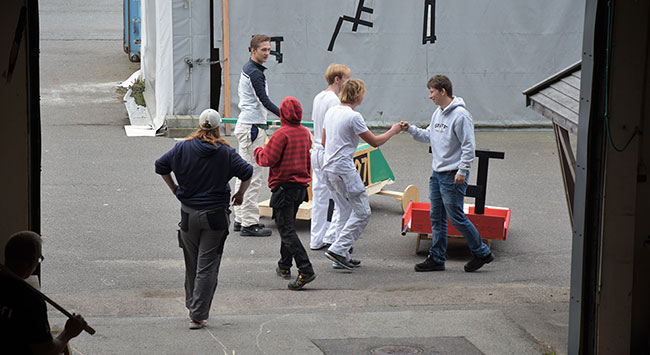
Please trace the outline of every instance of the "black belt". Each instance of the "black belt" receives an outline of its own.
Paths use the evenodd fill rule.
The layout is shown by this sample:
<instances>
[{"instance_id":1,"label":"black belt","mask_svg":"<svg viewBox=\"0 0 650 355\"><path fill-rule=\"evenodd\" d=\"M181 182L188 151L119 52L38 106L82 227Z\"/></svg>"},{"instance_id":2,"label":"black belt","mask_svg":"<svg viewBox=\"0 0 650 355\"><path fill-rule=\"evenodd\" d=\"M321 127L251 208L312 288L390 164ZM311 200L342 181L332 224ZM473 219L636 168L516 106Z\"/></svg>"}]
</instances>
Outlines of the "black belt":
<instances>
[{"instance_id":1,"label":"black belt","mask_svg":"<svg viewBox=\"0 0 650 355\"><path fill-rule=\"evenodd\" d=\"M456 175L458 171L458 169L454 170L448 171L436 172L438 174L452 174Z\"/></svg>"}]
</instances>

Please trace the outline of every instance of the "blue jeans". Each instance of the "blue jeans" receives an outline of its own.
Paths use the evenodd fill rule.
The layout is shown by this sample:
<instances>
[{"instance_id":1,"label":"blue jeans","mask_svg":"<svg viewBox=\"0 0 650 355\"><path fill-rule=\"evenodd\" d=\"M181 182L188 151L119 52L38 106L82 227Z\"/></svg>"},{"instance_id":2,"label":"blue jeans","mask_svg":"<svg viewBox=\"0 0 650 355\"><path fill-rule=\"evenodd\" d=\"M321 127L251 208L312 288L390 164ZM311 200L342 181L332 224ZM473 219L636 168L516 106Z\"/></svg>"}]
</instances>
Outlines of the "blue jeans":
<instances>
[{"instance_id":1,"label":"blue jeans","mask_svg":"<svg viewBox=\"0 0 650 355\"><path fill-rule=\"evenodd\" d=\"M485 243L483 243L479 234L476 228L464 213L463 207L469 173L469 171L463 184L454 184L455 172L444 173L438 173L434 171L430 179L429 191L430 207L430 217L432 224L432 240L433 244L429 252L435 262L444 263L446 259L445 255L447 248L447 216L452 224L462 235L465 239L469 248L474 255L479 257L487 255L491 252Z\"/></svg>"}]
</instances>

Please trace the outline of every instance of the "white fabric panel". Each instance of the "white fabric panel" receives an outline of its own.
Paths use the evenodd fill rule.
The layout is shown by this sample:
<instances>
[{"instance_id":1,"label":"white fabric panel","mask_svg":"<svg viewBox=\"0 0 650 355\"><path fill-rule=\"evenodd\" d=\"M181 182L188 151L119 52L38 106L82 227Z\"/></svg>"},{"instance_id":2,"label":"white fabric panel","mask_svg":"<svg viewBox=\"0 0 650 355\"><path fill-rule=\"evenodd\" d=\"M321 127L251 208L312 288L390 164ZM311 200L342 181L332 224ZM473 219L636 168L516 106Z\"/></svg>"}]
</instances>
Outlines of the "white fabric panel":
<instances>
[{"instance_id":1,"label":"white fabric panel","mask_svg":"<svg viewBox=\"0 0 650 355\"><path fill-rule=\"evenodd\" d=\"M156 14L156 0L142 0L141 3L141 69L142 77L145 82L145 100L147 100L147 113L150 118L155 117L155 107L156 103L155 99L156 81L156 27L157 23Z\"/></svg>"},{"instance_id":2,"label":"white fabric panel","mask_svg":"<svg viewBox=\"0 0 650 355\"><path fill-rule=\"evenodd\" d=\"M232 116L237 116L237 85L241 68L250 55L247 49L252 34L264 33L270 36L285 36L282 43L283 63L278 64L273 56L266 64L270 98L277 105L285 95L297 96L303 106L305 119L309 117L313 97L326 86L323 75L326 68L332 61L349 65L355 77L363 79L369 88L365 101L358 109L370 125L382 125L401 120L422 124L427 123L434 108L425 85L430 76L439 73L448 75L454 84L454 94L464 98L478 126L546 125L546 121L525 108L523 90L580 59L584 4L569 0L505 0L494 2L476 0L436 1L436 44L421 44L424 1L388 1L366 0L364 5L374 10L373 14L363 13L361 19L373 21L373 29L360 25L357 32L352 32L352 23L344 21L331 53L327 49L338 18L345 15L354 17L359 0L302 1L298 0L278 0L273 1L230 1L231 77Z\"/></svg>"},{"instance_id":3,"label":"white fabric panel","mask_svg":"<svg viewBox=\"0 0 650 355\"><path fill-rule=\"evenodd\" d=\"M141 0L141 26L142 30L141 35L141 52L142 56L141 61L141 70L142 76L145 80L145 87L154 91L155 75L155 58L156 46L155 35L156 31L155 6L155 0Z\"/></svg>"},{"instance_id":4,"label":"white fabric panel","mask_svg":"<svg viewBox=\"0 0 650 355\"><path fill-rule=\"evenodd\" d=\"M147 90L147 105L155 130L162 126L167 115L176 114L198 114L209 106L210 90L209 86L210 22L209 2L194 1L186 2L189 6L185 8L186 0L144 0L142 4L143 24L142 66ZM190 58L194 64L190 74L187 78L185 58ZM197 59L201 59L204 63L199 65Z\"/></svg>"},{"instance_id":5,"label":"white fabric panel","mask_svg":"<svg viewBox=\"0 0 650 355\"><path fill-rule=\"evenodd\" d=\"M167 114L172 112L173 87L174 83L171 74L173 71L172 13L172 0L157 0L155 8L156 10L156 42L155 63L156 67L155 74L155 110L152 115L154 130L161 127Z\"/></svg>"}]
</instances>

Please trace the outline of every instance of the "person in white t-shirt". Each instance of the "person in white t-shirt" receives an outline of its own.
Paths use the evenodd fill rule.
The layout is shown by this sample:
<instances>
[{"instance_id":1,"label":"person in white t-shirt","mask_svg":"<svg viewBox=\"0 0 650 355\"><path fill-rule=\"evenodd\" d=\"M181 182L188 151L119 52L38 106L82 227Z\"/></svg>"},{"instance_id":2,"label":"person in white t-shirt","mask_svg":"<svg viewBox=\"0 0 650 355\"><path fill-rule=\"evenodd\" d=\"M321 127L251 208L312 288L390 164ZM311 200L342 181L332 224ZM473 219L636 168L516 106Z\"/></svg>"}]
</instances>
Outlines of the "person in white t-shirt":
<instances>
[{"instance_id":1,"label":"person in white t-shirt","mask_svg":"<svg viewBox=\"0 0 650 355\"><path fill-rule=\"evenodd\" d=\"M339 95L343 83L350 78L350 68L340 64L332 64L326 69L325 78L329 86L314 97L313 101L312 116L314 127L313 147L311 155L312 167L312 200L311 223L311 238L310 247L313 251L329 247L335 241L338 231L333 227L339 217L338 209L330 210L335 206L330 193L326 185L321 167L325 151L321 142L324 119L326 112L332 107L340 104ZM327 219L331 216L331 222Z\"/></svg>"},{"instance_id":2,"label":"person in white t-shirt","mask_svg":"<svg viewBox=\"0 0 650 355\"><path fill-rule=\"evenodd\" d=\"M330 108L325 115L322 141L325 151L322 168L325 176L325 180L334 200L336 207L339 211L339 220L333 228L339 231L338 237L325 253L325 256L340 268L349 269L360 266L360 261L351 259L349 251L356 242L369 221L371 212L365 187L353 161L353 156L361 138L373 147L381 146L394 135L400 132L401 128L399 123L394 124L387 132L377 136L369 131L361 114L353 110L362 103L366 90L364 82L359 79L350 79L343 84L340 95L341 104Z\"/></svg>"}]
</instances>

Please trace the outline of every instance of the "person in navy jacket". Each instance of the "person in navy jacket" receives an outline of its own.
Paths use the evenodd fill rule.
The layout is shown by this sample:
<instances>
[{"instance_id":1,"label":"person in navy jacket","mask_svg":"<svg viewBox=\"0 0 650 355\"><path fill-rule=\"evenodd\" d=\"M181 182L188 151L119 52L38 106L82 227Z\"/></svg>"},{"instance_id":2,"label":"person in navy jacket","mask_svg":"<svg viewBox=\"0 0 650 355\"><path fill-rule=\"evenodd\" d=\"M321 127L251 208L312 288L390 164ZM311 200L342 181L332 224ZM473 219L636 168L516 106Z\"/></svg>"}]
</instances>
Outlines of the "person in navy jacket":
<instances>
[{"instance_id":1,"label":"person in navy jacket","mask_svg":"<svg viewBox=\"0 0 650 355\"><path fill-rule=\"evenodd\" d=\"M179 235L179 243L183 250L186 269L185 281L186 305L189 311L191 329L198 329L206 326L212 300L216 289L218 272L225 242L229 228L230 200L235 205L240 205L253 173L253 167L242 159L226 140L220 136L219 129L221 122L219 114L215 110L207 109L200 116L198 129L193 135L176 145L155 162L155 170L163 179L173 193L181 203L181 217ZM229 182L232 177L237 177L241 182L231 200ZM177 184L171 174L173 171Z\"/></svg>"}]
</instances>

